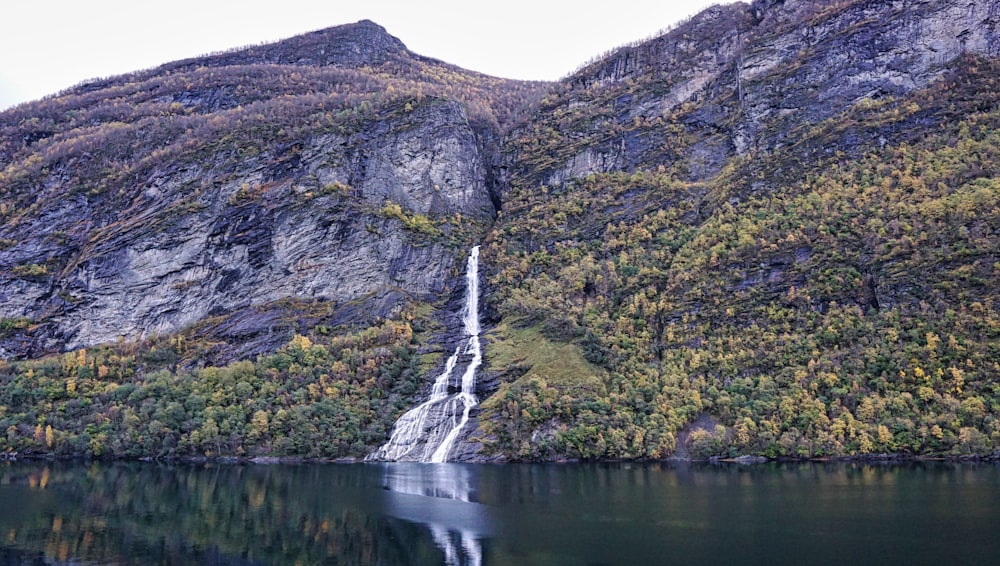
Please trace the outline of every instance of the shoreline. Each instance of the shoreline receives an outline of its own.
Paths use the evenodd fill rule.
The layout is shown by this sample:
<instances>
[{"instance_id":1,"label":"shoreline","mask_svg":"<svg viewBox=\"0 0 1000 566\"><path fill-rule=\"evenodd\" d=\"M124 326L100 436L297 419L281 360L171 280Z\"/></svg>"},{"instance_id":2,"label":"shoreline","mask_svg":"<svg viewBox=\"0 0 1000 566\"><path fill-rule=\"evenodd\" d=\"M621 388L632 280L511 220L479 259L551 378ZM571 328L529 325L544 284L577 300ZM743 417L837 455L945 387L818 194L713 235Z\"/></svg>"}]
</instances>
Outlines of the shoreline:
<instances>
[{"instance_id":1,"label":"shoreline","mask_svg":"<svg viewBox=\"0 0 1000 566\"><path fill-rule=\"evenodd\" d=\"M837 456L806 458L791 458L787 457L771 458L760 456L716 457L695 459L691 458L635 459L601 459L593 460L571 459L528 461L489 459L447 462L453 464L508 464L512 465L529 464L681 464L720 464L750 466L768 464L842 463L895 464L928 463L1000 463L1000 454L984 455L935 455L878 454L872 455ZM124 457L96 458L91 456L77 455L28 454L7 453L0 455L0 462L37 461L132 462L182 464L276 465L313 464L394 463L386 461L372 461L361 458L321 458L257 456L253 457L237 456Z\"/></svg>"}]
</instances>

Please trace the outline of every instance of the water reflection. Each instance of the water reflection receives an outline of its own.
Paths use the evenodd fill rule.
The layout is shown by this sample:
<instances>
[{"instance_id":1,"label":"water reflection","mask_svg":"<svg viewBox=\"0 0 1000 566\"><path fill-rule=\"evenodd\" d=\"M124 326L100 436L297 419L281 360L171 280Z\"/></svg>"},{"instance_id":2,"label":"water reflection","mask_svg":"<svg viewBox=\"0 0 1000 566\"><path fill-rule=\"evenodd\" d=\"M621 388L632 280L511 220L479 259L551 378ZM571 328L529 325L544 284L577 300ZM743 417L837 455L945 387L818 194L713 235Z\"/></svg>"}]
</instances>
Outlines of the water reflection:
<instances>
[{"instance_id":1,"label":"water reflection","mask_svg":"<svg viewBox=\"0 0 1000 566\"><path fill-rule=\"evenodd\" d=\"M442 554L425 528L385 515L380 471L363 466L293 466L183 465L115 463L20 462L0 465L0 550L21 555L21 560L6 560L3 564L36 563L38 555L50 562L81 561L96 564L238 565L289 564L440 564Z\"/></svg>"},{"instance_id":2,"label":"water reflection","mask_svg":"<svg viewBox=\"0 0 1000 566\"><path fill-rule=\"evenodd\" d=\"M0 564L139 564L220 565L311 564L499 566L516 565L770 563L998 563L1000 540L994 533L1000 517L1000 465L951 464L878 465L864 464L774 464L751 466L599 464L551 465L386 464L245 466L118 463L0 462Z\"/></svg>"},{"instance_id":3,"label":"water reflection","mask_svg":"<svg viewBox=\"0 0 1000 566\"><path fill-rule=\"evenodd\" d=\"M489 508L477 502L477 466L461 464L384 463L384 486L387 490L386 511L392 516L429 526L434 541L445 554L445 564L452 566L480 566L482 562L482 540L491 536L492 528Z\"/></svg>"}]
</instances>

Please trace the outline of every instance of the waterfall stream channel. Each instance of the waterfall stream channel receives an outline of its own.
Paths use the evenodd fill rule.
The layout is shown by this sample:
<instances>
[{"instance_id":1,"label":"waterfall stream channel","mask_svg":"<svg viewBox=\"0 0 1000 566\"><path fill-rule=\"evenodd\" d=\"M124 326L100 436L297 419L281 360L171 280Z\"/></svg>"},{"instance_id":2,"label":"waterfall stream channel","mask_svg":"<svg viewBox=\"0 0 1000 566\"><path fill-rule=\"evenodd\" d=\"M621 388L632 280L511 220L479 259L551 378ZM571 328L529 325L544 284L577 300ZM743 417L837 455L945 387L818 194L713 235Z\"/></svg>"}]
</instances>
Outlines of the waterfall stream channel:
<instances>
[{"instance_id":1,"label":"waterfall stream channel","mask_svg":"<svg viewBox=\"0 0 1000 566\"><path fill-rule=\"evenodd\" d=\"M367 460L437 462L446 462L462 430L470 420L470 411L479 403L475 394L476 372L482 362L482 352L480 340L479 301L479 245L472 248L466 264L466 289L461 316L463 327L463 338L446 363L444 371L436 377L429 398L402 415L395 424L389 440L377 450L368 456ZM459 387L454 389L451 385L454 375L463 367Z\"/></svg>"}]
</instances>

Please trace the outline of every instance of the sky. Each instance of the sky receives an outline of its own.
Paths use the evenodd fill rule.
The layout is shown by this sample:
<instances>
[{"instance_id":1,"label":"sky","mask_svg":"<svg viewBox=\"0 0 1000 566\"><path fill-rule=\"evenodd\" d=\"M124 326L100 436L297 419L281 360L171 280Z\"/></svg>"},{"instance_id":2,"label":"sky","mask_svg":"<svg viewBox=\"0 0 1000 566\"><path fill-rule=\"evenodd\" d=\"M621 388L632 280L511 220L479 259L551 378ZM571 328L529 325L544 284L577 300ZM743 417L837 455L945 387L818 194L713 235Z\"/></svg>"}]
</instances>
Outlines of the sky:
<instances>
[{"instance_id":1,"label":"sky","mask_svg":"<svg viewBox=\"0 0 1000 566\"><path fill-rule=\"evenodd\" d=\"M516 79L555 80L569 74L591 58L621 45L651 36L713 4L729 3L733 0L615 0L598 4L533 0L506 0L502 4L451 0L239 0L18 0L3 8L3 28L0 34L0 109L52 94L92 78L113 76L203 54L282 39L315 30L369 18L400 39L411 51L487 74Z\"/></svg>"}]
</instances>

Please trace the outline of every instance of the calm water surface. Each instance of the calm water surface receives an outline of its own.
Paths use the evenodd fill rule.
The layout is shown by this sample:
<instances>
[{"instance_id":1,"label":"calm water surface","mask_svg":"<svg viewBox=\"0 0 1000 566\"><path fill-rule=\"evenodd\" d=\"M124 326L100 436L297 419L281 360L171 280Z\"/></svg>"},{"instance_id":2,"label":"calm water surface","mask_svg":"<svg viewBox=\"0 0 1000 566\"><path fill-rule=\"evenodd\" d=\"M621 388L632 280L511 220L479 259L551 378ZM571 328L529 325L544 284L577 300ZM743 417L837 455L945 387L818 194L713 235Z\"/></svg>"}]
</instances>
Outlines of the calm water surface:
<instances>
[{"instance_id":1,"label":"calm water surface","mask_svg":"<svg viewBox=\"0 0 1000 566\"><path fill-rule=\"evenodd\" d=\"M666 465L593 464L563 465L364 464L336 465L174 465L150 463L17 462L0 464L0 564L197 564L201 565L312 564L594 565L607 564L1000 564L1000 467L990 464L870 465L866 464Z\"/></svg>"}]
</instances>

